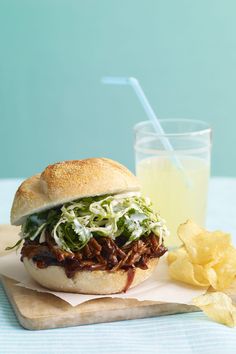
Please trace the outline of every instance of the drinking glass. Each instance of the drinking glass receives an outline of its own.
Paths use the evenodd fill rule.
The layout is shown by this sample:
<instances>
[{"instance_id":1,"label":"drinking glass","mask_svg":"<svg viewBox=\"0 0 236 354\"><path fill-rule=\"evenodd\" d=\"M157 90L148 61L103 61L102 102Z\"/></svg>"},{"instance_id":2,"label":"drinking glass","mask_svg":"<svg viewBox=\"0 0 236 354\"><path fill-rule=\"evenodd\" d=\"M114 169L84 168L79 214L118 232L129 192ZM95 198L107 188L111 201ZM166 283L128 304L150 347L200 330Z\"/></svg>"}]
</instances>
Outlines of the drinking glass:
<instances>
[{"instance_id":1,"label":"drinking glass","mask_svg":"<svg viewBox=\"0 0 236 354\"><path fill-rule=\"evenodd\" d=\"M154 129L152 122L148 121L139 122L135 127L135 140L136 174L140 181L142 194L148 196L152 200L154 208L158 211L165 220L170 231L170 236L166 239L166 244L171 247L179 246L181 243L177 236L177 229L180 224L185 222L187 219L191 219L201 226L205 226L207 203L208 185L210 170L211 140L211 129L207 123L199 120L181 119L162 119L160 123L165 133L161 134L157 134ZM164 139L170 143L171 149L165 150Z\"/></svg>"}]
</instances>

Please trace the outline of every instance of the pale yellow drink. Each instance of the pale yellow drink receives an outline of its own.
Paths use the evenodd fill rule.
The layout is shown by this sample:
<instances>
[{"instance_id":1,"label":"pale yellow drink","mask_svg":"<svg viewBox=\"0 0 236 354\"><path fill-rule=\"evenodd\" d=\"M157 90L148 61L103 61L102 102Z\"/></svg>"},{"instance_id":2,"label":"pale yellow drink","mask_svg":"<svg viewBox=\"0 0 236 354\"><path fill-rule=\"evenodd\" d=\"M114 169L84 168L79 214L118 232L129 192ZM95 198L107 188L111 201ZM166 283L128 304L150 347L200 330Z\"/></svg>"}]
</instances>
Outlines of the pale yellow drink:
<instances>
[{"instance_id":1,"label":"pale yellow drink","mask_svg":"<svg viewBox=\"0 0 236 354\"><path fill-rule=\"evenodd\" d=\"M178 156L178 159L181 163L183 170L179 169L169 157L158 157L145 158L136 164L136 172L141 184L143 194L149 197L152 201L155 209L160 212L162 217L165 218L170 231L170 236L166 241L167 245L175 246L180 244L176 234L176 231L179 224L184 222L191 217L199 226L204 226L206 213L207 201L208 180L209 176L209 164L203 159L192 157L184 157Z\"/></svg>"}]
</instances>

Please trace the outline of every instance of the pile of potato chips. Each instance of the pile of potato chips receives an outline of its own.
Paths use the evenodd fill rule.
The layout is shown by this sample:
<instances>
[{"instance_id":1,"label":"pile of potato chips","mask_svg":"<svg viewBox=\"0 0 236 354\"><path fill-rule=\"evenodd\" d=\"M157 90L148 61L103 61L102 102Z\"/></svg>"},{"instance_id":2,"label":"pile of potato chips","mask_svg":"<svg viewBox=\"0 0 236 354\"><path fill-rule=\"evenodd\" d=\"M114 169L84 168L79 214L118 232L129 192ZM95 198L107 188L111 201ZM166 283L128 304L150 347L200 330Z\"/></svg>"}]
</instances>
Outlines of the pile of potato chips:
<instances>
[{"instance_id":1,"label":"pile of potato chips","mask_svg":"<svg viewBox=\"0 0 236 354\"><path fill-rule=\"evenodd\" d=\"M201 228L193 222L189 220L184 224L180 225L178 229L178 236L184 244L177 249L169 252L168 256L169 272L171 277L176 280L192 285L210 288L217 291L222 291L228 288L234 280L236 275L236 250L231 243L231 239L230 235L219 231L211 232L205 230ZM232 326L236 325L236 310L232 303L231 299L225 294L220 292L208 293L197 298L192 302L208 314L208 316L219 322Z\"/></svg>"}]
</instances>

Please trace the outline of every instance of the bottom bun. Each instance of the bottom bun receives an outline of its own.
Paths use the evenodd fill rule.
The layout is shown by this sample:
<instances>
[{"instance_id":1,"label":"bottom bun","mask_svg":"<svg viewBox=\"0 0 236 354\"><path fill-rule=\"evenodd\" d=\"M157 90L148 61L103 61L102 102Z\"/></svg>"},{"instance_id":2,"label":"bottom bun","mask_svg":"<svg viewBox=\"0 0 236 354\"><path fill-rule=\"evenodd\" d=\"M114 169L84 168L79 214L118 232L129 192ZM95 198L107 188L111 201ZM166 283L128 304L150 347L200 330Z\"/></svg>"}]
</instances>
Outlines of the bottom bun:
<instances>
[{"instance_id":1,"label":"bottom bun","mask_svg":"<svg viewBox=\"0 0 236 354\"><path fill-rule=\"evenodd\" d=\"M130 274L132 277L132 273L121 269L113 272L104 270L86 271L77 271L71 279L67 277L63 267L57 266L50 266L42 269L37 267L35 263L30 259L24 257L23 260L25 267L34 280L43 286L51 290L85 294L94 294L101 295L119 293L135 286L139 284L151 276L159 259L157 258L150 259L147 263L148 269L144 270L139 268L134 268L134 277L130 279ZM131 279L132 283L128 286Z\"/></svg>"}]
</instances>

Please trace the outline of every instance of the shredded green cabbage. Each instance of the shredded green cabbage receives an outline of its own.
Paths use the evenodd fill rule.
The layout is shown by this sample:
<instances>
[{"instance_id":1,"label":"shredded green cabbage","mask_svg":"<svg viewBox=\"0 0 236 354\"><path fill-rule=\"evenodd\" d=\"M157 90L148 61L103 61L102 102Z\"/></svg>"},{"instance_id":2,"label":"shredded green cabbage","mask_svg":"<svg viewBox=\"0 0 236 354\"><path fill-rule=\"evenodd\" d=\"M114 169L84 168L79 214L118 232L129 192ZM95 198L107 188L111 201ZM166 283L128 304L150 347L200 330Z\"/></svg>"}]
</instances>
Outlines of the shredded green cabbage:
<instances>
[{"instance_id":1,"label":"shredded green cabbage","mask_svg":"<svg viewBox=\"0 0 236 354\"><path fill-rule=\"evenodd\" d=\"M150 200L137 195L123 195L118 195L94 197L85 198L64 204L62 207L31 215L26 220L22 227L21 238L26 239L34 240L38 237L40 243L45 242L45 229L49 230L57 245L62 249L69 252L77 251L84 247L93 236L98 236L109 237L114 240L122 234L127 238L126 245L138 239L144 235L148 236L152 232L158 236L161 244L164 237L168 235L168 231L164 221L159 215L153 211Z\"/></svg>"}]
</instances>

